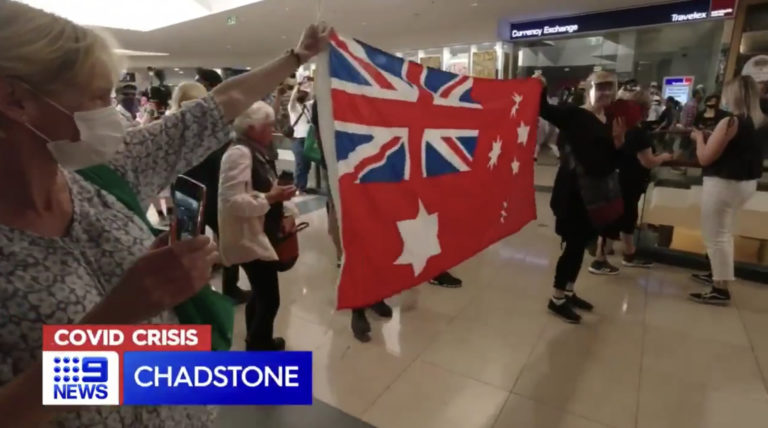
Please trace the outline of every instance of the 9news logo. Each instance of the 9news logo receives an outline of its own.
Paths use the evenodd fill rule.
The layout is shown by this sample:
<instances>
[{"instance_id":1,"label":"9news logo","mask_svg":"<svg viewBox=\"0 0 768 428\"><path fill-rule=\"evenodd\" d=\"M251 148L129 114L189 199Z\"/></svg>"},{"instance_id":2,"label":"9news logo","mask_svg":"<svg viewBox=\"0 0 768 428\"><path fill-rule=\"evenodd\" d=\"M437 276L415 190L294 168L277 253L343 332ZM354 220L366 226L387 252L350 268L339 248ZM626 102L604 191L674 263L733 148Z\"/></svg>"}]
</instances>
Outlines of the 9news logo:
<instances>
[{"instance_id":1,"label":"9news logo","mask_svg":"<svg viewBox=\"0 0 768 428\"><path fill-rule=\"evenodd\" d=\"M43 405L120 405L119 357L116 352L59 352L43 351Z\"/></svg>"}]
</instances>

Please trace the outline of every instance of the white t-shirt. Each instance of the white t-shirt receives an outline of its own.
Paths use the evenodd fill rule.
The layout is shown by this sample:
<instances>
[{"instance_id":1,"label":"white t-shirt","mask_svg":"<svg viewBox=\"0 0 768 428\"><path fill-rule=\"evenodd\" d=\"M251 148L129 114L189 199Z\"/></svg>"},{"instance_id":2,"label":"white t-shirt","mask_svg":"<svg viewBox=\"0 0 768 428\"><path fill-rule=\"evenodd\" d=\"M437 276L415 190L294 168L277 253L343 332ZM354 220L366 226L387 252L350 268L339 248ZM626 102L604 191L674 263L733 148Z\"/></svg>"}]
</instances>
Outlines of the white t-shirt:
<instances>
[{"instance_id":1,"label":"white t-shirt","mask_svg":"<svg viewBox=\"0 0 768 428\"><path fill-rule=\"evenodd\" d=\"M294 127L294 138L306 138L311 122L311 115L312 103L315 101L309 101L303 104L296 101L293 96L289 104L289 111L291 123ZM304 112L302 116L302 111Z\"/></svg>"}]
</instances>

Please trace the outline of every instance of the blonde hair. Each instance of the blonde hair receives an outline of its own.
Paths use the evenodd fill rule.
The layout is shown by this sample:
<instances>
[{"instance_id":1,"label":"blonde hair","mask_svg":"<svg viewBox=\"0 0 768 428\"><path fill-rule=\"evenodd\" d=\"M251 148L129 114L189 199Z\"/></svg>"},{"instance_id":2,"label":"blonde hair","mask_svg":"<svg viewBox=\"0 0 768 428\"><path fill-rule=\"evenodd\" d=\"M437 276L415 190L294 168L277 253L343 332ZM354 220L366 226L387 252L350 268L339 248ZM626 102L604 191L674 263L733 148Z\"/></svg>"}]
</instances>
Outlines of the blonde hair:
<instances>
[{"instance_id":1,"label":"blonde hair","mask_svg":"<svg viewBox=\"0 0 768 428\"><path fill-rule=\"evenodd\" d=\"M15 1L4 1L0 2L0 76L20 79L38 91L48 94L70 86L81 87L91 82L102 64L108 68L114 85L122 68L119 58L113 53L113 48L117 46L109 35L76 24L66 19Z\"/></svg>"},{"instance_id":2,"label":"blonde hair","mask_svg":"<svg viewBox=\"0 0 768 428\"><path fill-rule=\"evenodd\" d=\"M259 101L254 104L247 110L235 119L233 127L238 136L242 136L250 126L260 126L268 122L275 120L275 114L273 108L268 104L262 101Z\"/></svg>"},{"instance_id":3,"label":"blonde hair","mask_svg":"<svg viewBox=\"0 0 768 428\"><path fill-rule=\"evenodd\" d=\"M200 99L206 96L207 92L206 88L202 84L195 82L184 82L177 86L173 93L170 104L171 110L176 111L180 109L184 102Z\"/></svg>"},{"instance_id":4,"label":"blonde hair","mask_svg":"<svg viewBox=\"0 0 768 428\"><path fill-rule=\"evenodd\" d=\"M736 115L745 115L750 117L756 127L760 127L765 121L765 117L762 112L760 106L760 91L758 85L752 77L743 75L736 77L725 84L723 88L722 96L722 100L730 109Z\"/></svg>"},{"instance_id":5,"label":"blonde hair","mask_svg":"<svg viewBox=\"0 0 768 428\"><path fill-rule=\"evenodd\" d=\"M616 93L618 89L618 79L616 73L609 71L601 70L599 71L595 71L590 74L586 81L587 85L587 93L585 97L585 105L588 109L592 107L592 103L591 98L588 93L591 87L596 85L600 83L608 82L612 82L614 89L614 93Z\"/></svg>"}]
</instances>

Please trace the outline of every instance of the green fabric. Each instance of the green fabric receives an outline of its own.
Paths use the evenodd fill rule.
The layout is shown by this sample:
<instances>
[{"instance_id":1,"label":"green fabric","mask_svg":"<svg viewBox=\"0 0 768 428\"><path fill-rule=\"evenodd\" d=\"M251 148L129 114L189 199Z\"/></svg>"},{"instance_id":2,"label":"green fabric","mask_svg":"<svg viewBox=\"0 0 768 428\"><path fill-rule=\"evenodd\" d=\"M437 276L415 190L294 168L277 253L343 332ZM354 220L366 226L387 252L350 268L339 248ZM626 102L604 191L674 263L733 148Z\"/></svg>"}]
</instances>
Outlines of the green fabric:
<instances>
[{"instance_id":1,"label":"green fabric","mask_svg":"<svg viewBox=\"0 0 768 428\"><path fill-rule=\"evenodd\" d=\"M212 350L229 350L232 344L234 321L234 302L229 298L215 291L209 286L205 286L193 297L173 308L181 324L204 324L211 325L212 345ZM111 194L144 222L154 235L158 235L160 231L152 227L135 193L126 180L115 171L106 165L99 165L78 171L79 175L94 185Z\"/></svg>"},{"instance_id":2,"label":"green fabric","mask_svg":"<svg viewBox=\"0 0 768 428\"><path fill-rule=\"evenodd\" d=\"M306 159L316 163L320 163L322 158L322 154L319 146L316 131L315 126L311 124L304 142L304 148L303 152Z\"/></svg>"}]
</instances>

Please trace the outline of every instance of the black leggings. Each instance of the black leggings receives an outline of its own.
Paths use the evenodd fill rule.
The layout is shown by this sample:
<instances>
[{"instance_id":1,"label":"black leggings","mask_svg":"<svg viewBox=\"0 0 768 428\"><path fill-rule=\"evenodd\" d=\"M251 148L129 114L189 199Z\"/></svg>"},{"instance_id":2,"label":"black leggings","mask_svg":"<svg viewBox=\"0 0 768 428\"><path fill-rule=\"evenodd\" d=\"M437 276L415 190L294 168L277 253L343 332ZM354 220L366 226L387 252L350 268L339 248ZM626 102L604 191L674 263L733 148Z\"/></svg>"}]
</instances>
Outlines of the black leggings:
<instances>
[{"instance_id":1,"label":"black leggings","mask_svg":"<svg viewBox=\"0 0 768 428\"><path fill-rule=\"evenodd\" d=\"M271 349L273 345L273 331L274 323L280 304L278 272L276 263L257 260L240 265L245 271L250 283L253 292L245 307L245 317L247 333L247 340L249 349Z\"/></svg>"},{"instance_id":2,"label":"black leggings","mask_svg":"<svg viewBox=\"0 0 768 428\"><path fill-rule=\"evenodd\" d=\"M583 262L585 250L591 241L595 239L594 233L584 233L584 231L570 233L563 237L564 248L560 257L557 262L554 283L554 287L559 290L566 290L568 283L575 283L580 271Z\"/></svg>"}]
</instances>

